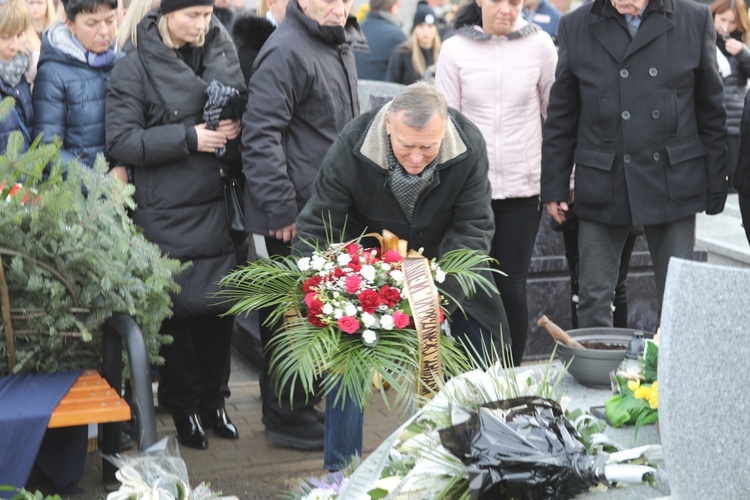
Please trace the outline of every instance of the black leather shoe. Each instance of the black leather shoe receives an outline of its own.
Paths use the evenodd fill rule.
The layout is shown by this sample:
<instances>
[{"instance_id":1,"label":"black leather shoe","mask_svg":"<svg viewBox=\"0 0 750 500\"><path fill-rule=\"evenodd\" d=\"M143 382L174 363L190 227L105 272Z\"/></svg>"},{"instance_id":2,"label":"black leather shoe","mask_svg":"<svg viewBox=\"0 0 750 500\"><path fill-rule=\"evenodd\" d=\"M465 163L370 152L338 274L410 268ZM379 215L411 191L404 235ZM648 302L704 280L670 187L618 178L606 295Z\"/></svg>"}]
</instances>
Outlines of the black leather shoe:
<instances>
[{"instance_id":1,"label":"black leather shoe","mask_svg":"<svg viewBox=\"0 0 750 500\"><path fill-rule=\"evenodd\" d=\"M206 429L212 428L215 435L219 437L227 439L238 439L239 437L238 431L236 427L229 418L224 408L201 413L201 421Z\"/></svg>"},{"instance_id":2,"label":"black leather shoe","mask_svg":"<svg viewBox=\"0 0 750 500\"><path fill-rule=\"evenodd\" d=\"M178 414L174 413L173 419L177 432L179 442L184 446L197 449L204 449L208 448L208 440L197 414Z\"/></svg>"},{"instance_id":3,"label":"black leather shoe","mask_svg":"<svg viewBox=\"0 0 750 500\"><path fill-rule=\"evenodd\" d=\"M270 425L266 422L264 434L267 440L273 444L280 447L302 450L322 450L324 447L324 424L320 422L316 419L315 421L304 425L295 424L279 425Z\"/></svg>"}]
</instances>

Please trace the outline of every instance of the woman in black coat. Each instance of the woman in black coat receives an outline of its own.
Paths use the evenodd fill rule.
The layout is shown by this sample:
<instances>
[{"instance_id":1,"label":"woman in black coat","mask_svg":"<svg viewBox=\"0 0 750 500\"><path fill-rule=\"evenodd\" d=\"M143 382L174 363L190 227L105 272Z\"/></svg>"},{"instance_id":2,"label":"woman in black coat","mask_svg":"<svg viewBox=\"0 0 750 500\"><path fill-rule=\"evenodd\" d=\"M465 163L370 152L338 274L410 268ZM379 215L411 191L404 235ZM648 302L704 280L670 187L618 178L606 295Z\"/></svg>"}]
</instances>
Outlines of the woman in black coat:
<instances>
[{"instance_id":1,"label":"woman in black coat","mask_svg":"<svg viewBox=\"0 0 750 500\"><path fill-rule=\"evenodd\" d=\"M171 409L180 442L186 446L202 449L208 447L204 427L212 427L219 437L238 438L237 431L224 411L224 400L229 395L230 345L233 319L219 317L228 307L213 297L219 280L236 265L235 251L225 212L221 172L239 168L237 151L237 138L240 132L239 116L221 120L211 131L204 117L205 91L213 80L242 93L245 85L234 46L227 32L212 16L213 0L163 0L160 8L149 13L138 26L136 48L116 65L106 103L106 131L108 152L120 163L132 168L137 207L133 215L134 221L143 228L145 236L172 257L191 264L176 277L181 290L174 298L174 316L163 324L163 331L174 338L174 342L161 348L165 363L160 372L159 403Z\"/></svg>"},{"instance_id":2,"label":"woman in black coat","mask_svg":"<svg viewBox=\"0 0 750 500\"><path fill-rule=\"evenodd\" d=\"M386 81L408 85L420 80L433 80L434 72L441 46L441 41L436 24L436 17L433 11L427 4L419 3L414 18L411 35L402 45L396 47L390 57L386 73Z\"/></svg>"},{"instance_id":3,"label":"woman in black coat","mask_svg":"<svg viewBox=\"0 0 750 500\"><path fill-rule=\"evenodd\" d=\"M724 86L724 102L727 114L727 146L730 178L736 169L740 143L740 125L748 81L750 77L750 49L748 45L750 26L747 7L744 0L715 0L710 7L716 30L717 59Z\"/></svg>"}]
</instances>

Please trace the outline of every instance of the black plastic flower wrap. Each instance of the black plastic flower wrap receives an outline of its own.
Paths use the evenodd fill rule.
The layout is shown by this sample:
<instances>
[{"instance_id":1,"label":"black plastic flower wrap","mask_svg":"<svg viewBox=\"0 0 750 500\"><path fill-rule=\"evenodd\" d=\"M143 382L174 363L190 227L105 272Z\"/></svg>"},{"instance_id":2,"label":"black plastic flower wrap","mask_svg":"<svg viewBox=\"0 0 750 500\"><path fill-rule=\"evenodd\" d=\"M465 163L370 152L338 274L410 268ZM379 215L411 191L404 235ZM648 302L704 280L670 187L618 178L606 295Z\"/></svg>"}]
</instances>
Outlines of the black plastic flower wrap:
<instances>
[{"instance_id":1,"label":"black plastic flower wrap","mask_svg":"<svg viewBox=\"0 0 750 500\"><path fill-rule=\"evenodd\" d=\"M568 421L559 405L553 400L536 397L523 397L489 403L472 412L468 421L439 431L442 445L462 461L468 468L471 499L521 498L526 499L563 499L572 497L600 483L608 484L604 471L608 455L602 452L589 456L572 423Z\"/></svg>"}]
</instances>

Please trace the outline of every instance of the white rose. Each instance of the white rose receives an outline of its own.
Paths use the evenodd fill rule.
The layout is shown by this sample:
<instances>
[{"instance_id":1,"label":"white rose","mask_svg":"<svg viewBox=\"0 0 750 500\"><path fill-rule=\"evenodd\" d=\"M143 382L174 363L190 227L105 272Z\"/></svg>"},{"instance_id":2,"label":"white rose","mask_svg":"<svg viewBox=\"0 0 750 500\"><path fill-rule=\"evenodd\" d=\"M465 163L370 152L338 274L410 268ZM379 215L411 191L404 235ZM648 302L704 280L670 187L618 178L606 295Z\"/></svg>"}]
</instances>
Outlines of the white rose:
<instances>
[{"instance_id":1,"label":"white rose","mask_svg":"<svg viewBox=\"0 0 750 500\"><path fill-rule=\"evenodd\" d=\"M308 257L304 257L299 260L297 264L298 269L303 272L309 270L310 268L311 259Z\"/></svg>"},{"instance_id":2,"label":"white rose","mask_svg":"<svg viewBox=\"0 0 750 500\"><path fill-rule=\"evenodd\" d=\"M333 292L333 297L336 298L340 297L340 292L336 291Z\"/></svg>"},{"instance_id":3,"label":"white rose","mask_svg":"<svg viewBox=\"0 0 750 500\"><path fill-rule=\"evenodd\" d=\"M391 268L390 264L384 262L381 264L381 268L385 271L390 271L391 269Z\"/></svg>"},{"instance_id":4,"label":"white rose","mask_svg":"<svg viewBox=\"0 0 750 500\"><path fill-rule=\"evenodd\" d=\"M329 271L335 267L334 263L332 262L326 262L323 267L324 270Z\"/></svg>"},{"instance_id":5,"label":"white rose","mask_svg":"<svg viewBox=\"0 0 750 500\"><path fill-rule=\"evenodd\" d=\"M386 330L391 330L394 328L394 324L393 317L390 315L383 315L380 319L380 323L382 328Z\"/></svg>"},{"instance_id":6,"label":"white rose","mask_svg":"<svg viewBox=\"0 0 750 500\"><path fill-rule=\"evenodd\" d=\"M327 303L323 305L322 309L322 313L326 315L330 315L333 311L333 307L331 304Z\"/></svg>"},{"instance_id":7,"label":"white rose","mask_svg":"<svg viewBox=\"0 0 750 500\"><path fill-rule=\"evenodd\" d=\"M322 257L318 255L317 255L312 258L311 263L311 267L316 270L318 271L322 270L325 264L326 264L326 260Z\"/></svg>"},{"instance_id":8,"label":"white rose","mask_svg":"<svg viewBox=\"0 0 750 500\"><path fill-rule=\"evenodd\" d=\"M357 307L350 303L346 303L344 307L344 311L347 316L356 316L357 312Z\"/></svg>"},{"instance_id":9,"label":"white rose","mask_svg":"<svg viewBox=\"0 0 750 500\"><path fill-rule=\"evenodd\" d=\"M340 309L335 309L334 312L334 317L335 319L339 319L344 316L343 311Z\"/></svg>"},{"instance_id":10,"label":"white rose","mask_svg":"<svg viewBox=\"0 0 750 500\"><path fill-rule=\"evenodd\" d=\"M368 281L373 281L376 275L376 271L374 267L370 265L363 265L361 268L360 273L363 278Z\"/></svg>"},{"instance_id":11,"label":"white rose","mask_svg":"<svg viewBox=\"0 0 750 500\"><path fill-rule=\"evenodd\" d=\"M397 283L401 283L403 280L403 275L402 271L398 270L392 270L389 274L391 278L392 279Z\"/></svg>"},{"instance_id":12,"label":"white rose","mask_svg":"<svg viewBox=\"0 0 750 500\"><path fill-rule=\"evenodd\" d=\"M337 258L337 263L340 267L344 267L348 265L351 261L351 257L347 254L340 254Z\"/></svg>"},{"instance_id":13,"label":"white rose","mask_svg":"<svg viewBox=\"0 0 750 500\"><path fill-rule=\"evenodd\" d=\"M436 273L435 274L435 281L438 283L443 283L445 280L446 276L445 272L441 269L437 269Z\"/></svg>"},{"instance_id":14,"label":"white rose","mask_svg":"<svg viewBox=\"0 0 750 500\"><path fill-rule=\"evenodd\" d=\"M378 338L377 334L373 331L369 329L365 329L362 334L362 341L368 346L374 343L378 340Z\"/></svg>"},{"instance_id":15,"label":"white rose","mask_svg":"<svg viewBox=\"0 0 750 500\"><path fill-rule=\"evenodd\" d=\"M363 325L364 325L366 329L374 325L376 321L375 317L372 314L364 312L361 317Z\"/></svg>"}]
</instances>

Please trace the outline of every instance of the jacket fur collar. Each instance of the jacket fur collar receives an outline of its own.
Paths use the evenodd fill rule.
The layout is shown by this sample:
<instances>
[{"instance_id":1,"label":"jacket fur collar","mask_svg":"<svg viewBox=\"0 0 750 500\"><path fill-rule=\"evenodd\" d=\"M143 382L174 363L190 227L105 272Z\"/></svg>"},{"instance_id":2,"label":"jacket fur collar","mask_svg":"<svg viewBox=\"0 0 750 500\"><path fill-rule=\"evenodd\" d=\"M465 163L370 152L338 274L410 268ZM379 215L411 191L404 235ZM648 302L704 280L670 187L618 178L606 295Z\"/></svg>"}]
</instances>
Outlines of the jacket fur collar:
<instances>
[{"instance_id":1,"label":"jacket fur collar","mask_svg":"<svg viewBox=\"0 0 750 500\"><path fill-rule=\"evenodd\" d=\"M543 30L538 26L527 22L519 16L513 28L513 30L504 36L509 40L524 38L532 35ZM464 25L456 31L456 34L465 38L476 41L484 41L492 39L494 36L482 30L481 26L477 25Z\"/></svg>"},{"instance_id":2,"label":"jacket fur collar","mask_svg":"<svg viewBox=\"0 0 750 500\"><path fill-rule=\"evenodd\" d=\"M386 128L385 118L390 106L389 102L377 112L371 121L365 133L355 148L361 155L384 170L388 170L387 149L386 141L390 139L385 132ZM438 170L454 159L466 153L469 149L467 142L449 114L449 119L446 124L446 133L441 145L437 166Z\"/></svg>"},{"instance_id":3,"label":"jacket fur collar","mask_svg":"<svg viewBox=\"0 0 750 500\"><path fill-rule=\"evenodd\" d=\"M264 18L253 15L244 15L237 18L232 27L232 33L237 49L250 48L259 51L265 42L270 36L276 28L271 22Z\"/></svg>"}]
</instances>

